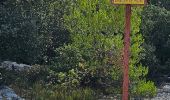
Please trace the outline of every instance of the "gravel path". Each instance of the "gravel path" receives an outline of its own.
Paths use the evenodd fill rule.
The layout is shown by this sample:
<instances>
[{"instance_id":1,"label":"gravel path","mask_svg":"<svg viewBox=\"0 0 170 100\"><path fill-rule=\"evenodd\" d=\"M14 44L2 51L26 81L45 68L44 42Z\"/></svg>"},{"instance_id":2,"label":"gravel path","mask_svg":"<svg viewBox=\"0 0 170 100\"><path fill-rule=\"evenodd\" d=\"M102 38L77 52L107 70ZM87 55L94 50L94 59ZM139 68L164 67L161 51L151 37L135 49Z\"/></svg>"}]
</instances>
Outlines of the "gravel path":
<instances>
[{"instance_id":1,"label":"gravel path","mask_svg":"<svg viewBox=\"0 0 170 100\"><path fill-rule=\"evenodd\" d=\"M152 100L170 100L170 93L162 92L163 93L158 93L156 97L151 99Z\"/></svg>"},{"instance_id":2,"label":"gravel path","mask_svg":"<svg viewBox=\"0 0 170 100\"><path fill-rule=\"evenodd\" d=\"M158 93L156 97L155 97L150 100L170 100L170 83L166 83L164 86L159 89L158 88Z\"/></svg>"}]
</instances>

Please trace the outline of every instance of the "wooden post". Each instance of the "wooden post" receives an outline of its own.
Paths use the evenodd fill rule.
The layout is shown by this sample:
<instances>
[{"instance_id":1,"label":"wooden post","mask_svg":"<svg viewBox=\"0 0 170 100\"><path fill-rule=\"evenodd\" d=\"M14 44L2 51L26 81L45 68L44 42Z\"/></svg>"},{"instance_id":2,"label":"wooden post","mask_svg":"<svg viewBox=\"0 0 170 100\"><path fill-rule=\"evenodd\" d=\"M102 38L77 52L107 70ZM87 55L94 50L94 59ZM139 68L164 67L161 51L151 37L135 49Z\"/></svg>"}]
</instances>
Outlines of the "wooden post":
<instances>
[{"instance_id":1,"label":"wooden post","mask_svg":"<svg viewBox=\"0 0 170 100\"><path fill-rule=\"evenodd\" d=\"M127 4L125 10L126 11L125 14L125 20L126 18L125 23L125 27L124 42L124 47L123 62L124 67L123 69L123 73L124 71L123 76L123 93L122 100L128 100L128 97L129 93L128 95L129 91L128 93L129 87L129 53L130 49L129 51L130 47L130 36L131 24L131 20L130 22L131 18L131 5L129 4Z\"/></svg>"}]
</instances>

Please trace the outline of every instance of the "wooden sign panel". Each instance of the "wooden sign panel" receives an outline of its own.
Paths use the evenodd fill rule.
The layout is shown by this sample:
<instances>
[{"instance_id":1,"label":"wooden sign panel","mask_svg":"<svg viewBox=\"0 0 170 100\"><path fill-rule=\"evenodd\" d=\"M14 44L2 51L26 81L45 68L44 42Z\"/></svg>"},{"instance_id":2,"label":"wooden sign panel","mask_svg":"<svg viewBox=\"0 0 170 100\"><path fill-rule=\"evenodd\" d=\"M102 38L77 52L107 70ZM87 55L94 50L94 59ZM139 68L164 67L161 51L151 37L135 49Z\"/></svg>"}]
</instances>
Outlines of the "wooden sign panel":
<instances>
[{"instance_id":1,"label":"wooden sign panel","mask_svg":"<svg viewBox=\"0 0 170 100\"><path fill-rule=\"evenodd\" d=\"M112 3L116 5L123 5L127 4L136 5L145 5L146 1L147 0L112 0Z\"/></svg>"}]
</instances>

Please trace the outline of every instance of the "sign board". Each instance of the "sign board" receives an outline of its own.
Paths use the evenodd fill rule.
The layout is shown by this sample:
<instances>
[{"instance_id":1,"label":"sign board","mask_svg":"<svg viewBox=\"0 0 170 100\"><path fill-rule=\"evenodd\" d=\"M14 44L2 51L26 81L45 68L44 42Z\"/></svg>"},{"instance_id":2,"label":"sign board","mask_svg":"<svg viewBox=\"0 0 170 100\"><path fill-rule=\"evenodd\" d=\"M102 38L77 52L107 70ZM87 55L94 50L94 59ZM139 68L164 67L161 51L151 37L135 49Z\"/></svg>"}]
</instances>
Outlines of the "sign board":
<instances>
[{"instance_id":1,"label":"sign board","mask_svg":"<svg viewBox=\"0 0 170 100\"><path fill-rule=\"evenodd\" d=\"M123 5L127 4L136 5L145 5L146 1L147 0L112 0L112 3L116 5Z\"/></svg>"}]
</instances>

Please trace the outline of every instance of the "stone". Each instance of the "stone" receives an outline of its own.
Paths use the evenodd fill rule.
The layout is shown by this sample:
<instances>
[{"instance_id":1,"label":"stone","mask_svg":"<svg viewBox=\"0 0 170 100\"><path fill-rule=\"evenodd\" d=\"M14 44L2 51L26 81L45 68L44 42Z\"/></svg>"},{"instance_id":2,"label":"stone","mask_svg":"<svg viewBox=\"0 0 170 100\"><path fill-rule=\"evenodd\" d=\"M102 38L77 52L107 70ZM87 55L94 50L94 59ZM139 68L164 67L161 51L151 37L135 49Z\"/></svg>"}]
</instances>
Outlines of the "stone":
<instances>
[{"instance_id":1,"label":"stone","mask_svg":"<svg viewBox=\"0 0 170 100\"><path fill-rule=\"evenodd\" d=\"M4 100L2 99L7 100L26 100L24 99L23 99L16 94L12 89L6 86L0 86L0 100Z\"/></svg>"},{"instance_id":2,"label":"stone","mask_svg":"<svg viewBox=\"0 0 170 100\"><path fill-rule=\"evenodd\" d=\"M163 92L170 92L170 84L167 84L162 87Z\"/></svg>"},{"instance_id":3,"label":"stone","mask_svg":"<svg viewBox=\"0 0 170 100\"><path fill-rule=\"evenodd\" d=\"M29 70L32 66L24 64L18 64L15 62L8 61L4 61L3 63L2 61L0 68L3 68L7 70L18 71L22 71Z\"/></svg>"}]
</instances>

